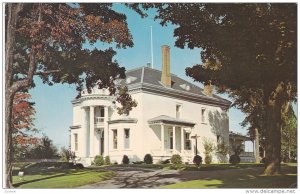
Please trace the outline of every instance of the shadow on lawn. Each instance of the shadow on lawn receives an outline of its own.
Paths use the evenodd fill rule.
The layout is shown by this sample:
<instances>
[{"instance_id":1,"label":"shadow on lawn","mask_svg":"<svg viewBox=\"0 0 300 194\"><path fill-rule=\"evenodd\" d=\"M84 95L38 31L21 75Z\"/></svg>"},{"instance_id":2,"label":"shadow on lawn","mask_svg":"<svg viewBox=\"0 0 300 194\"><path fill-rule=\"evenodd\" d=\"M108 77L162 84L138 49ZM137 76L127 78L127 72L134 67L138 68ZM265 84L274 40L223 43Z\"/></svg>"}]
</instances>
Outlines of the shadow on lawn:
<instances>
[{"instance_id":1,"label":"shadow on lawn","mask_svg":"<svg viewBox=\"0 0 300 194\"><path fill-rule=\"evenodd\" d=\"M297 167L289 167L285 166L287 167L282 167L283 174L274 176L263 176L262 174L264 169L262 168L242 169L228 170L205 172L187 172L189 171L182 172L182 177L186 177L186 180L192 180L185 183L181 183L177 186L171 187L169 188L177 188L181 187L190 188L297 188Z\"/></svg>"}]
</instances>

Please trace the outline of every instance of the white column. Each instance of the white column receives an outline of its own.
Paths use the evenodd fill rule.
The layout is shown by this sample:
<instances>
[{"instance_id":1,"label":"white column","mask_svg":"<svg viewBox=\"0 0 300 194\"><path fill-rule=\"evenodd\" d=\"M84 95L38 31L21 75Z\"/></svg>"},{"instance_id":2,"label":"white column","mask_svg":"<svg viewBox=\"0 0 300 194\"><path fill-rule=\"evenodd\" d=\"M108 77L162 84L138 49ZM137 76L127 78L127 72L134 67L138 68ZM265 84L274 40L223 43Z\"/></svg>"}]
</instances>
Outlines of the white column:
<instances>
[{"instance_id":1,"label":"white column","mask_svg":"<svg viewBox=\"0 0 300 194\"><path fill-rule=\"evenodd\" d=\"M84 107L82 107L82 116L83 120L82 127L82 131L83 137L81 138L83 142L82 144L83 146L82 151L82 155L83 157L87 157L88 155L88 129L89 131L88 127L88 123L87 118L88 120L87 109Z\"/></svg>"},{"instance_id":2,"label":"white column","mask_svg":"<svg viewBox=\"0 0 300 194\"><path fill-rule=\"evenodd\" d=\"M94 106L90 106L90 150L89 154L91 154L88 156L93 157L94 157L93 153L94 149L93 150L94 144L94 140L93 142L94 138L95 129L94 125L95 127L94 122Z\"/></svg>"},{"instance_id":3,"label":"white column","mask_svg":"<svg viewBox=\"0 0 300 194\"><path fill-rule=\"evenodd\" d=\"M182 126L181 128L181 153L183 153L184 149L184 131Z\"/></svg>"},{"instance_id":4,"label":"white column","mask_svg":"<svg viewBox=\"0 0 300 194\"><path fill-rule=\"evenodd\" d=\"M176 143L175 139L176 141L175 127L174 125L173 128L173 148L174 152L173 153L177 152L176 151Z\"/></svg>"},{"instance_id":5,"label":"white column","mask_svg":"<svg viewBox=\"0 0 300 194\"><path fill-rule=\"evenodd\" d=\"M165 148L164 147L164 125L161 124L161 149L163 153L164 151Z\"/></svg>"},{"instance_id":6,"label":"white column","mask_svg":"<svg viewBox=\"0 0 300 194\"><path fill-rule=\"evenodd\" d=\"M108 129L109 131L108 127L109 129L108 122L108 106L105 106L104 109L104 154L103 152L104 156L110 155L109 154L109 142Z\"/></svg>"}]
</instances>

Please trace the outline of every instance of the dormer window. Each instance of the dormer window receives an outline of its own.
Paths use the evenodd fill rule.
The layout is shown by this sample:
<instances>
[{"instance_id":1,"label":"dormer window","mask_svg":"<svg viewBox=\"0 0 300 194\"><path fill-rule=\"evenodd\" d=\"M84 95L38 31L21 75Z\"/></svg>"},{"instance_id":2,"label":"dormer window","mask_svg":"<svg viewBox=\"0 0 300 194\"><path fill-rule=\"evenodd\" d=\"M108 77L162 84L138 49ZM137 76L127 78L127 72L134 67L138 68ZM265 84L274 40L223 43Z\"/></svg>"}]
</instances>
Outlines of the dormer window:
<instances>
[{"instance_id":1,"label":"dormer window","mask_svg":"<svg viewBox=\"0 0 300 194\"><path fill-rule=\"evenodd\" d=\"M126 83L129 84L136 80L137 78L132 76L128 76L126 79Z\"/></svg>"},{"instance_id":2,"label":"dormer window","mask_svg":"<svg viewBox=\"0 0 300 194\"><path fill-rule=\"evenodd\" d=\"M187 84L181 84L180 87L185 90L188 91L190 90L190 86Z\"/></svg>"}]
</instances>

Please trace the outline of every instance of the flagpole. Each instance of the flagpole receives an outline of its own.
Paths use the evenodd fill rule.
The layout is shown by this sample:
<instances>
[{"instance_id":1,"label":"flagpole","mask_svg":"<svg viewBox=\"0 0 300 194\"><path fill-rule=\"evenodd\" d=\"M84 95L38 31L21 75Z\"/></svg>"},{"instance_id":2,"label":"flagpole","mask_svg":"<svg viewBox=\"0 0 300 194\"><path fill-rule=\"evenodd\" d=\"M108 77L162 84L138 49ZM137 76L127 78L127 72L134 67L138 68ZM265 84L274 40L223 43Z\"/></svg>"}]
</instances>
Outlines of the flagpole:
<instances>
[{"instance_id":1,"label":"flagpole","mask_svg":"<svg viewBox=\"0 0 300 194\"><path fill-rule=\"evenodd\" d=\"M150 26L151 30L151 64L152 70L154 68L153 59L153 43L152 30L152 26Z\"/></svg>"}]
</instances>

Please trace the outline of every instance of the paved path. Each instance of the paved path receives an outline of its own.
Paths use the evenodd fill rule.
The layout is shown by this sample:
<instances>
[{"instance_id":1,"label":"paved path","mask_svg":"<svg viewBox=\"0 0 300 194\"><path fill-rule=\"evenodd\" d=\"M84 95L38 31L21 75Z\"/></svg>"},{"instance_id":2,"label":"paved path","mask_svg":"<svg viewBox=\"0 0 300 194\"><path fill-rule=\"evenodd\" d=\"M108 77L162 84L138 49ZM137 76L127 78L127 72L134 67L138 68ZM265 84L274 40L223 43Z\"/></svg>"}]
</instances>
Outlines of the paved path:
<instances>
[{"instance_id":1,"label":"paved path","mask_svg":"<svg viewBox=\"0 0 300 194\"><path fill-rule=\"evenodd\" d=\"M218 179L223 180L225 176L227 179L229 175L237 178L237 181L246 181L250 179L254 178L263 172L263 167L250 168L238 169L214 170L210 171L183 171L175 170L153 169L148 168L126 167L106 167L102 169L104 170L112 171L116 173L116 176L109 180L104 181L97 183L80 187L80 188L101 189L129 188L158 188L162 186L190 180L203 179L209 180L212 179Z\"/></svg>"},{"instance_id":2,"label":"paved path","mask_svg":"<svg viewBox=\"0 0 300 194\"><path fill-rule=\"evenodd\" d=\"M80 187L81 188L97 188L101 189L126 188L151 188L160 187L164 185L172 184L174 183L181 182L180 174L178 170L174 170L152 169L142 168L122 167L107 167L102 170L110 170L115 172L116 176L109 180L104 181L97 183Z\"/></svg>"}]
</instances>

